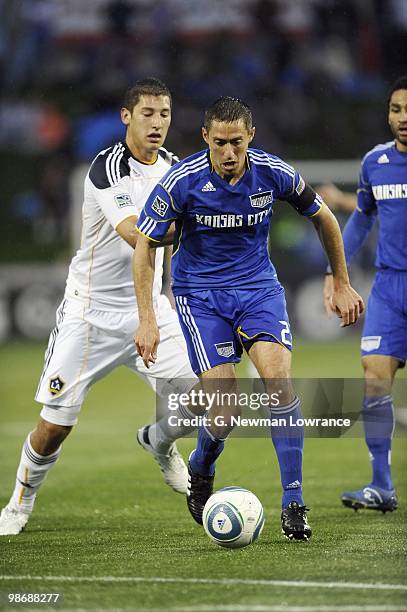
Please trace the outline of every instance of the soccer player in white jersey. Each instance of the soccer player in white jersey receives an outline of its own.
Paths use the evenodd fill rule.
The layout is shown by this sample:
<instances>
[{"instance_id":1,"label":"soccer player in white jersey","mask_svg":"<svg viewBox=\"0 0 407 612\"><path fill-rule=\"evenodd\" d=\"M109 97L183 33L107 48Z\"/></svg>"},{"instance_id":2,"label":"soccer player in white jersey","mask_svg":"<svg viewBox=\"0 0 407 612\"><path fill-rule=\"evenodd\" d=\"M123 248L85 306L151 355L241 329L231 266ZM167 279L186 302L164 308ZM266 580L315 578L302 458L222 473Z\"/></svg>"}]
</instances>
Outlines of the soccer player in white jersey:
<instances>
[{"instance_id":1,"label":"soccer player in white jersey","mask_svg":"<svg viewBox=\"0 0 407 612\"><path fill-rule=\"evenodd\" d=\"M131 337L138 325L137 308L132 279L131 261L138 234L134 228L147 197L157 182L178 159L162 147L171 122L171 95L166 85L156 79L150 78L138 81L127 92L121 112L121 119L126 128L125 140L99 153L93 162L85 179L84 194L82 242L70 265L64 298L56 313L56 326L51 333L36 397L43 406L37 426L25 439L17 472L16 485L9 502L0 515L0 535L18 534L24 527L32 511L36 495L48 472L58 459L63 441L77 422L82 403L92 384L120 365L126 365L156 390L164 395L171 391L183 392L195 377L190 367L186 346L177 316L167 297L161 294L163 247L155 251L154 307L161 331L161 342L155 366L147 370L137 352ZM159 464L166 482L177 492L186 493L187 469L174 443L175 438L185 434L191 429L169 427L165 415L159 422L138 432L138 442L152 454Z\"/></svg>"}]
</instances>

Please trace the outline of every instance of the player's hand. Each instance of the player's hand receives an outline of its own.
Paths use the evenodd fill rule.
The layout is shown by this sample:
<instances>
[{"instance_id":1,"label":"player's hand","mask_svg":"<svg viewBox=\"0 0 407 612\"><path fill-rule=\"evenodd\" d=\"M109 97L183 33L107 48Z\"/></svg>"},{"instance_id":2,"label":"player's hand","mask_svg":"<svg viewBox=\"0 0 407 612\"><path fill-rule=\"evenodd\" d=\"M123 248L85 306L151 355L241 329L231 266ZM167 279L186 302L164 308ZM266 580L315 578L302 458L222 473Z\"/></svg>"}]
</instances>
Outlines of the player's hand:
<instances>
[{"instance_id":1,"label":"player's hand","mask_svg":"<svg viewBox=\"0 0 407 612\"><path fill-rule=\"evenodd\" d=\"M329 319L335 311L332 301L334 291L333 274L326 274L324 283L323 292L323 298L325 311Z\"/></svg>"},{"instance_id":2,"label":"player's hand","mask_svg":"<svg viewBox=\"0 0 407 612\"><path fill-rule=\"evenodd\" d=\"M139 326L134 336L134 340L138 353L142 358L145 365L148 368L156 362L157 354L157 350L160 340L159 330L155 320L150 319L139 323Z\"/></svg>"},{"instance_id":3,"label":"player's hand","mask_svg":"<svg viewBox=\"0 0 407 612\"><path fill-rule=\"evenodd\" d=\"M343 192L339 189L332 183L328 183L326 184L318 185L315 189L316 191L321 197L331 210L335 210L340 208L340 204L343 197Z\"/></svg>"},{"instance_id":4,"label":"player's hand","mask_svg":"<svg viewBox=\"0 0 407 612\"><path fill-rule=\"evenodd\" d=\"M342 321L341 323L341 327L345 327L355 323L364 310L364 302L360 295L347 283L336 286L333 280L334 287L332 297L332 309Z\"/></svg>"}]
</instances>

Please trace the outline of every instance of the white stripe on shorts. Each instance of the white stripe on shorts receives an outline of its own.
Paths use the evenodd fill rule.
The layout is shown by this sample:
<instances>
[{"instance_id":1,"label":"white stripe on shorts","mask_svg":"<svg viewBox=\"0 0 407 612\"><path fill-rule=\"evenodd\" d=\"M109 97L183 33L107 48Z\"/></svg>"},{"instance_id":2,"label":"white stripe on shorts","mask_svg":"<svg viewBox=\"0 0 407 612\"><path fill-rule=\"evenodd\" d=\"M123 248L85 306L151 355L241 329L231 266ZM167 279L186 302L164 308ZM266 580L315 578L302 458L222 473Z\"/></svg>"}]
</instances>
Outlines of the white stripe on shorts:
<instances>
[{"instance_id":1,"label":"white stripe on shorts","mask_svg":"<svg viewBox=\"0 0 407 612\"><path fill-rule=\"evenodd\" d=\"M59 328L63 321L65 316L65 311L66 299L64 299L58 308L56 314L56 325L52 331L50 335L48 346L45 354L43 370L39 381L36 394L38 394L41 385L47 369L52 357L54 350L57 337L59 332Z\"/></svg>"},{"instance_id":2,"label":"white stripe on shorts","mask_svg":"<svg viewBox=\"0 0 407 612\"><path fill-rule=\"evenodd\" d=\"M181 316L190 333L193 344L195 348L195 352L201 371L205 371L211 369L211 367L197 326L189 307L187 303L187 298L184 296L177 296L176 301L179 307Z\"/></svg>"}]
</instances>

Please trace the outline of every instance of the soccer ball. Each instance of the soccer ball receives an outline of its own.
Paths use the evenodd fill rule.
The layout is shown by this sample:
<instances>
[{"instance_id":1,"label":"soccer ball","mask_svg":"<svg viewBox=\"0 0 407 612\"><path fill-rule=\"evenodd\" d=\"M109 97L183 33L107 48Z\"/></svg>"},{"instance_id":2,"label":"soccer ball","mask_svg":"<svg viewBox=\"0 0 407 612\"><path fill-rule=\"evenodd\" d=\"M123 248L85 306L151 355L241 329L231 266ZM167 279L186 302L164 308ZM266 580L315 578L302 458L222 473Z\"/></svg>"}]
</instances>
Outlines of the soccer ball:
<instances>
[{"instance_id":1,"label":"soccer ball","mask_svg":"<svg viewBox=\"0 0 407 612\"><path fill-rule=\"evenodd\" d=\"M244 547L255 541L261 534L264 524L264 513L262 505L258 498L249 490L238 487L226 487L216 492L207 500L203 512L203 526L209 538L221 546L229 548L239 548Z\"/></svg>"}]
</instances>

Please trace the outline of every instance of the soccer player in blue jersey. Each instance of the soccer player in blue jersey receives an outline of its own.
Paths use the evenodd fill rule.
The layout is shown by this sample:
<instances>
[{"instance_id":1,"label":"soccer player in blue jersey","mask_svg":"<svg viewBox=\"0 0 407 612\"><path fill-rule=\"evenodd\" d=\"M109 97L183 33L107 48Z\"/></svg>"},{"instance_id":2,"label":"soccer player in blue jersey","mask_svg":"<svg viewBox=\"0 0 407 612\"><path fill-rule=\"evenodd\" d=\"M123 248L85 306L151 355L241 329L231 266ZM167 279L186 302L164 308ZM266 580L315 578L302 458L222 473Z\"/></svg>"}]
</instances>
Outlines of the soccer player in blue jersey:
<instances>
[{"instance_id":1,"label":"soccer player in blue jersey","mask_svg":"<svg viewBox=\"0 0 407 612\"><path fill-rule=\"evenodd\" d=\"M221 381L222 390L236 391L235 365L245 349L270 393L276 390L276 378L282 390L279 406L271 409L271 417L282 418L282 427L272 428L272 437L279 463L283 490L281 519L283 534L290 539L306 540L311 537L302 490L302 466L303 432L301 428L284 427L284 423L295 423L300 415L300 403L287 380L290 374L292 340L284 293L268 254L267 239L275 199L286 200L302 215L312 220L321 238L334 272L335 289L333 301L344 326L354 323L363 309L362 298L350 287L339 227L333 215L313 190L290 165L273 155L248 147L255 134L250 108L237 98L221 97L206 110L202 135L209 148L187 158L168 172L152 192L139 218L138 227L140 234L134 259L134 273L141 323L134 339L145 364L153 363L160 338L152 307L151 290L154 274L153 242L163 240L171 224L175 223L176 235L172 263L173 291L192 366L206 390ZM212 493L216 459L222 451L225 438L231 429L231 416L236 407L231 407L224 428L214 418L229 411L224 405L217 405L209 411L205 426L199 427L197 447L191 455L189 465L188 507L195 520L201 524L204 504Z\"/></svg>"},{"instance_id":2,"label":"soccer player in blue jersey","mask_svg":"<svg viewBox=\"0 0 407 612\"><path fill-rule=\"evenodd\" d=\"M366 508L384 512L397 510L397 499L391 473L391 441L394 428L394 414L391 391L397 369L404 366L407 358L407 75L396 81L389 92L388 122L395 140L378 145L366 154L362 161L357 198L357 207L346 224L343 235L347 263L357 254L377 219L379 223L379 233L376 258L377 273L368 303L361 342L362 362L365 378L365 395L362 412L364 422L366 443L369 450L372 466L372 482L360 489L343 493L341 498L344 505L355 509ZM330 309L330 298L332 294L332 278L327 275L324 291L326 308Z\"/></svg>"}]
</instances>

